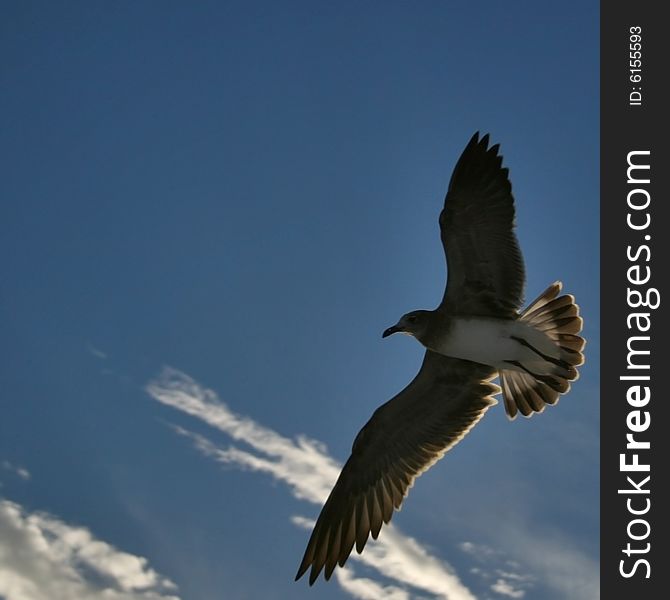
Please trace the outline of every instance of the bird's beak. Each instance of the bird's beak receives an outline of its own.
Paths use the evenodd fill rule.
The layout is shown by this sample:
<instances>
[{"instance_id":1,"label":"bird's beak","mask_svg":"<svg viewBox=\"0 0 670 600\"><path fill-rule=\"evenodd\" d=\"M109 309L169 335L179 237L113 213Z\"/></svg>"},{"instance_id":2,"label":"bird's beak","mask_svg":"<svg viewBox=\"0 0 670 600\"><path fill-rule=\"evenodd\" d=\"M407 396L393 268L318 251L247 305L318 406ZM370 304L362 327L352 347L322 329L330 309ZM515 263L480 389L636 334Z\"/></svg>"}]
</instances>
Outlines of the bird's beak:
<instances>
[{"instance_id":1,"label":"bird's beak","mask_svg":"<svg viewBox=\"0 0 670 600\"><path fill-rule=\"evenodd\" d=\"M390 327L383 332L382 337L383 338L385 338L395 333L400 332L403 330L397 325L393 325L395 326Z\"/></svg>"}]
</instances>

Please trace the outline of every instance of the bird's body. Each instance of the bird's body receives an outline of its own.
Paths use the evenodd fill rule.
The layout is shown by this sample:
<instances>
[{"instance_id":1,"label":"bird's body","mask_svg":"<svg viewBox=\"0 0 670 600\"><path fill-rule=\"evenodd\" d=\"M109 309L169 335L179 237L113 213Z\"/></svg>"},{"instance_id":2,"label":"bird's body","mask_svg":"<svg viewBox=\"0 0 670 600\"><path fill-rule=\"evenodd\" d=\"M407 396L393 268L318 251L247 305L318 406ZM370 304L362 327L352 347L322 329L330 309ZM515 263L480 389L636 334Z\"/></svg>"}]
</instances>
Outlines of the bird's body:
<instances>
[{"instance_id":1,"label":"bird's body","mask_svg":"<svg viewBox=\"0 0 670 600\"><path fill-rule=\"evenodd\" d=\"M560 281L551 285L521 312L525 274L522 256L513 230L515 210L507 168L503 168L497 145L488 148L488 135L480 139L478 133L473 136L455 166L439 221L441 238L447 258L448 280L444 296L437 309L411 311L384 332L383 338L401 331L416 338L427 349L421 369L409 385L377 410L355 438L351 454L317 520L296 577L300 578L311 566L310 585L324 568L327 580L337 565L343 566L354 546L360 554L370 535L375 538L401 504L414 480L466 435L496 401L493 397L502 391L506 412L512 420L519 412L528 417L557 402L559 395L567 392L578 375L577 367L583 363L582 321L572 295L560 295ZM498 375L501 387L490 381Z\"/></svg>"},{"instance_id":2,"label":"bird's body","mask_svg":"<svg viewBox=\"0 0 670 600\"><path fill-rule=\"evenodd\" d=\"M436 338L429 348L442 355L475 362L491 366L499 370L509 369L523 370L513 364L517 362L538 373L544 374L552 371L555 365L530 348L532 347L553 358L560 359L560 351L549 337L521 320L501 319L486 317L456 317L451 319L444 335ZM525 340L529 345L524 345L520 340Z\"/></svg>"}]
</instances>

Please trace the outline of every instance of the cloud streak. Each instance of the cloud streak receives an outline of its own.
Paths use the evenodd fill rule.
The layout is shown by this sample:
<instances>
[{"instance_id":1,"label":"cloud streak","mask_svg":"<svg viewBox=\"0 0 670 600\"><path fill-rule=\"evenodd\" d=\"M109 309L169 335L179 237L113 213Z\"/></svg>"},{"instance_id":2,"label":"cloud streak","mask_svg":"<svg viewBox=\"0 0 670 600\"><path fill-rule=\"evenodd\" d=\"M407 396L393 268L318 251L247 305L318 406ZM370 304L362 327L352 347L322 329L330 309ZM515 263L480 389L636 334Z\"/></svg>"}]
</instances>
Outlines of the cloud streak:
<instances>
[{"instance_id":1,"label":"cloud streak","mask_svg":"<svg viewBox=\"0 0 670 600\"><path fill-rule=\"evenodd\" d=\"M504 553L487 545L464 542L460 545L461 550L475 559L482 566L471 569L472 573L481 579L491 591L508 598L525 598L527 592L533 591L533 598L540 583L544 589L540 593L549 598L569 598L573 600L594 600L600 597L599 568L598 562L585 553L574 547L571 541L558 532L531 526L519 516L499 515L489 516L490 522L487 529L497 546L508 548ZM519 560L523 561L524 569L520 574Z\"/></svg>"},{"instance_id":2,"label":"cloud streak","mask_svg":"<svg viewBox=\"0 0 670 600\"><path fill-rule=\"evenodd\" d=\"M31 474L25 467L19 466L13 464L7 460L3 460L0 464L4 470L9 471L15 474L23 480L28 482L31 478Z\"/></svg>"},{"instance_id":3,"label":"cloud streak","mask_svg":"<svg viewBox=\"0 0 670 600\"><path fill-rule=\"evenodd\" d=\"M155 400L192 416L225 433L234 440L249 445L251 452L234 445L222 449L205 437L176 426L177 433L189 438L200 452L216 461L267 474L288 485L294 497L319 505L325 501L341 469L341 465L328 455L322 445L303 436L291 440L245 417L235 414L210 390L204 388L184 373L167 367L157 379L147 385L146 390ZM461 581L450 565L431 554L415 540L389 524L376 542L368 544L363 554L353 556L396 584L384 585L370 579L356 577L351 569L337 569L337 579L342 588L357 598L386 598L390 600L404 600L410 597L407 586L435 596L455 600L474 600L475 596ZM311 521L295 516L293 522L301 526L311 526Z\"/></svg>"},{"instance_id":4,"label":"cloud streak","mask_svg":"<svg viewBox=\"0 0 670 600\"><path fill-rule=\"evenodd\" d=\"M17 503L0 498L0 597L9 600L63 600L67 599L88 600L177 600L175 584L149 567L145 558L121 551L98 539L86 528L70 525L47 513L29 512Z\"/></svg>"},{"instance_id":5,"label":"cloud streak","mask_svg":"<svg viewBox=\"0 0 670 600\"><path fill-rule=\"evenodd\" d=\"M469 541L460 543L460 549L479 563L481 567L472 568L470 572L480 578L490 590L502 596L513 598L525 598L526 591L534 586L534 578L526 574L521 574L515 571L520 566L516 561L512 560L504 553L484 544L476 544Z\"/></svg>"},{"instance_id":6,"label":"cloud streak","mask_svg":"<svg viewBox=\"0 0 670 600\"><path fill-rule=\"evenodd\" d=\"M205 422L240 443L221 447L202 435L177 426L172 426L177 433L188 438L202 454L220 463L266 474L287 485L294 497L322 506L341 470L341 465L330 456L322 444L303 436L288 438L246 417L236 414L212 392L178 370L167 368L145 388L155 400ZM479 566L468 571L482 587L482 597L514 598L519 599L540 593L547 598L570 598L574 600L592 600L599 597L599 567L597 561L574 546L573 542L558 532L544 529L538 536L538 524L525 521L522 515L487 511L474 517L479 527L485 527L490 542L497 548L505 548L504 553L487 544L463 542L459 548ZM473 600L476 596L461 580L450 564L432 554L422 545L391 524L383 529L378 540L369 543L362 555L352 554L352 558L371 568L384 578L384 583L355 575L350 563L345 569L336 569L335 573L340 586L355 598L385 598L403 600L423 594L454 600ZM297 516L291 519L295 525L308 529L314 524L311 520Z\"/></svg>"},{"instance_id":7,"label":"cloud streak","mask_svg":"<svg viewBox=\"0 0 670 600\"><path fill-rule=\"evenodd\" d=\"M517 556L523 556L526 567L539 575L547 587L555 592L557 597L575 600L593 600L600 597L599 564L585 553L574 548L572 544L559 533L550 531L533 531L524 524L511 520L501 525L496 533L502 540L506 536L514 540L514 547Z\"/></svg>"}]
</instances>

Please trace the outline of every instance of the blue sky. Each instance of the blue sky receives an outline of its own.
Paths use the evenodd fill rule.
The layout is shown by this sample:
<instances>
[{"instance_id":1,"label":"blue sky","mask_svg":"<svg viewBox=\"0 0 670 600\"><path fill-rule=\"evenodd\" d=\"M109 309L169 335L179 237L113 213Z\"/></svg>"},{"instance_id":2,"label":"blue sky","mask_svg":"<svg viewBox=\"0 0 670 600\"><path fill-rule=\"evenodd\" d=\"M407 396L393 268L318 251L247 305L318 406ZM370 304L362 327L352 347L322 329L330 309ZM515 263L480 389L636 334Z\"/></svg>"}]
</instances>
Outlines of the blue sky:
<instances>
[{"instance_id":1,"label":"blue sky","mask_svg":"<svg viewBox=\"0 0 670 600\"><path fill-rule=\"evenodd\" d=\"M222 2L6 2L0 24L2 133L0 331L2 397L0 401L0 599L112 598L312 598L591 599L598 596L599 474L599 189L598 2L445 3ZM517 205L518 236L527 264L527 301L557 278L576 296L586 322L587 362L571 393L540 416L508 422L499 404L457 447L418 480L393 524L336 578L315 588L292 582L320 503L358 431L376 407L402 388L416 374L423 352L417 343L405 337L381 340L381 332L409 309L435 307L442 295L446 275L437 222L451 169L473 131L490 132L509 166Z\"/></svg>"}]
</instances>

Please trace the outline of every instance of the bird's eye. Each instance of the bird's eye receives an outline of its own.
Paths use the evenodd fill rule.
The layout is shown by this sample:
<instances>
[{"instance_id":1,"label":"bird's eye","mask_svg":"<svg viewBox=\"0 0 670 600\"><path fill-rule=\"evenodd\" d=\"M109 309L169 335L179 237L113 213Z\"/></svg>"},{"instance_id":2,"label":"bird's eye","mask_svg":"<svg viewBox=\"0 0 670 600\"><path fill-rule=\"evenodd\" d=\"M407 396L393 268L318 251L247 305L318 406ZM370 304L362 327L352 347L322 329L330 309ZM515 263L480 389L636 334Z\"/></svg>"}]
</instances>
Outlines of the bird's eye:
<instances>
[{"instance_id":1,"label":"bird's eye","mask_svg":"<svg viewBox=\"0 0 670 600\"><path fill-rule=\"evenodd\" d=\"M413 323L417 321L417 317L415 315L411 315L406 319L411 323Z\"/></svg>"}]
</instances>

